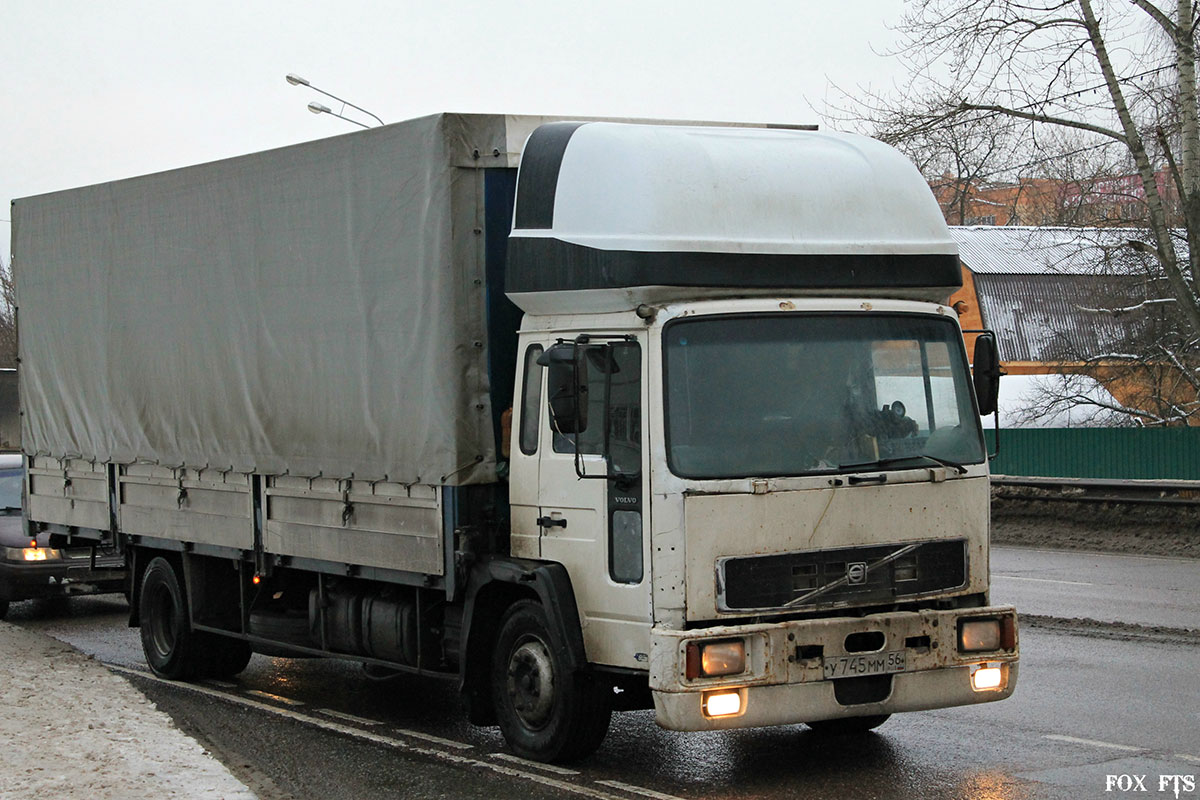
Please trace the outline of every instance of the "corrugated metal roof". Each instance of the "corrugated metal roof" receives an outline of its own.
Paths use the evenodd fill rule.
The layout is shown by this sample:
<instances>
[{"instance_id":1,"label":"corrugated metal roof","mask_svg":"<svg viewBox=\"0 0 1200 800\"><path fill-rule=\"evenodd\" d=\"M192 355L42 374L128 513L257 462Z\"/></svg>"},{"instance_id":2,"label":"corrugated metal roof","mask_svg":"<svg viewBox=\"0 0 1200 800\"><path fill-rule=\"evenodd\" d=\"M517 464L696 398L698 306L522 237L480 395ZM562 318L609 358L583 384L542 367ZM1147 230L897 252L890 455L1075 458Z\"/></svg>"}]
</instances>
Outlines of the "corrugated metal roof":
<instances>
[{"instance_id":1,"label":"corrugated metal roof","mask_svg":"<svg viewBox=\"0 0 1200 800\"><path fill-rule=\"evenodd\" d=\"M960 260L975 274L1041 275L1050 274L1092 275L1112 271L1111 255L1118 254L1124 259L1137 257L1125 243L1132 239L1145 240L1145 230L1123 228L1089 228L982 226L964 227L950 226L951 237L959 246Z\"/></svg>"},{"instance_id":2,"label":"corrugated metal roof","mask_svg":"<svg viewBox=\"0 0 1200 800\"><path fill-rule=\"evenodd\" d=\"M1110 276L1043 274L976 274L975 283L984 325L997 333L1002 361L1035 361L1040 362L1077 361L1113 352L1147 323L1144 314L1115 315L1090 312L1085 309L1135 303L1136 284Z\"/></svg>"}]
</instances>

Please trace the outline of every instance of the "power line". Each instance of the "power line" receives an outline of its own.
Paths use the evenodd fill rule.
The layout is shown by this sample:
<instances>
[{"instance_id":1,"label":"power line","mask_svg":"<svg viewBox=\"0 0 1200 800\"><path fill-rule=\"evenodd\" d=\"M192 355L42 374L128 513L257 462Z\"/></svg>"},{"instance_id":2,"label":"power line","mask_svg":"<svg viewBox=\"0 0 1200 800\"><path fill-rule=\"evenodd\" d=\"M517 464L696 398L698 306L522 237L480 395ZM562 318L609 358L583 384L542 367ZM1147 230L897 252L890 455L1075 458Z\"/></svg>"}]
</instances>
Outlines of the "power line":
<instances>
[{"instance_id":1,"label":"power line","mask_svg":"<svg viewBox=\"0 0 1200 800\"><path fill-rule=\"evenodd\" d=\"M1073 91L1057 97L1048 98L1030 103L1024 106L1013 108L1014 111L1025 111L1036 107L1066 99L1101 89L1107 88L1107 83L1102 83L1097 85ZM1176 68L1176 64L1168 64L1130 76L1116 79L1118 83L1125 83L1165 71Z\"/></svg>"}]
</instances>

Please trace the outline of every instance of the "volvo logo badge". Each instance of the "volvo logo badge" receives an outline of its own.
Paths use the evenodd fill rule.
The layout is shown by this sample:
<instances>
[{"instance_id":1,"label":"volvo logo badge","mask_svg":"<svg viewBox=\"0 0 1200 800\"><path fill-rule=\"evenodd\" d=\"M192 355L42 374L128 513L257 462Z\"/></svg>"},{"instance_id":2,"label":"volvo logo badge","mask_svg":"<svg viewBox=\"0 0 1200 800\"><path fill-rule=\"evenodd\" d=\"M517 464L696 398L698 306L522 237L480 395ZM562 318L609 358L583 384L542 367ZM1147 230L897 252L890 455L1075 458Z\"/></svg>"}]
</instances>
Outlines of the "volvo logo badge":
<instances>
[{"instance_id":1,"label":"volvo logo badge","mask_svg":"<svg viewBox=\"0 0 1200 800\"><path fill-rule=\"evenodd\" d=\"M866 583L868 573L867 564L864 562L852 562L847 565L847 583L850 585L861 585Z\"/></svg>"}]
</instances>

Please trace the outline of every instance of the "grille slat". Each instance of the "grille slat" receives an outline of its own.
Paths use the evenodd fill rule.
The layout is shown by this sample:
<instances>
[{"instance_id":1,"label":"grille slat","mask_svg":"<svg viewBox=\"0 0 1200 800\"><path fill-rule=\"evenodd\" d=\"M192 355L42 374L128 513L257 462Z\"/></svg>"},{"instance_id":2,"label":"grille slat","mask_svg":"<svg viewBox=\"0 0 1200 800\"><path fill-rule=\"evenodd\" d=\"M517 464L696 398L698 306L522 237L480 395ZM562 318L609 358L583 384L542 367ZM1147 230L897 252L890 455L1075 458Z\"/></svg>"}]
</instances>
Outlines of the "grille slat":
<instances>
[{"instance_id":1,"label":"grille slat","mask_svg":"<svg viewBox=\"0 0 1200 800\"><path fill-rule=\"evenodd\" d=\"M889 544L761 556L731 557L719 561L719 603L722 609L731 611L789 608L806 609L826 606L883 604L964 587L968 576L966 539Z\"/></svg>"}]
</instances>

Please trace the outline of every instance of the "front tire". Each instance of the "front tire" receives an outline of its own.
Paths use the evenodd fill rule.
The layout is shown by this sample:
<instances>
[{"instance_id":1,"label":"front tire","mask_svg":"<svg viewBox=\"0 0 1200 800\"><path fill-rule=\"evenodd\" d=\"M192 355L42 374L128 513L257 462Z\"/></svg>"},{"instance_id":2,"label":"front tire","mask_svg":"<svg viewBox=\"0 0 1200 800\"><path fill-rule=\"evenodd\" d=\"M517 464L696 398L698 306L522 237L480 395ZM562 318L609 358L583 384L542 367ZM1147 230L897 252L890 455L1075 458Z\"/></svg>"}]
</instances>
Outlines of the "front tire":
<instances>
[{"instance_id":1,"label":"front tire","mask_svg":"<svg viewBox=\"0 0 1200 800\"><path fill-rule=\"evenodd\" d=\"M502 732L510 747L520 756L544 762L577 760L593 753L604 739L611 717L611 693L606 685L591 675L568 669L552 636L544 607L534 600L520 600L508 610L502 622L492 659L491 688L497 718Z\"/></svg>"},{"instance_id":2,"label":"front tire","mask_svg":"<svg viewBox=\"0 0 1200 800\"><path fill-rule=\"evenodd\" d=\"M157 555L150 561L142 578L139 605L141 639L146 660L154 674L170 680L186 680L196 677L200 663L198 656L196 636L191 629L186 600L181 581L170 561Z\"/></svg>"}]
</instances>

